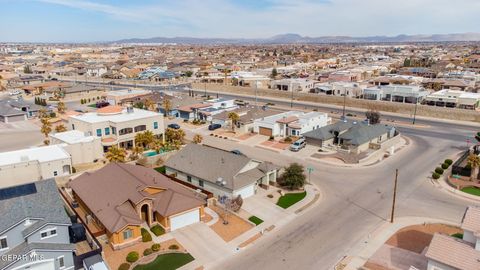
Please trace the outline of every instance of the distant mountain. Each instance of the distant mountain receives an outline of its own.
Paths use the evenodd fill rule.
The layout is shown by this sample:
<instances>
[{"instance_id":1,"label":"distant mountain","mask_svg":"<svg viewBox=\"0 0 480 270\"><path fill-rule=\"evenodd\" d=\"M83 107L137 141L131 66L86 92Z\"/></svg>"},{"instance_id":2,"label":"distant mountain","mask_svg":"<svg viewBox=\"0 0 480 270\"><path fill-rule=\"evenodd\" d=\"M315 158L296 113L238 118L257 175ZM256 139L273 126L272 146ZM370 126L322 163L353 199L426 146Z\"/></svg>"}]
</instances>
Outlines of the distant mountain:
<instances>
[{"instance_id":1,"label":"distant mountain","mask_svg":"<svg viewBox=\"0 0 480 270\"><path fill-rule=\"evenodd\" d=\"M212 38L175 37L170 38L164 37L144 38L146 39L136 38L119 40L109 43L123 44L142 43L151 44L155 43L196 44L202 45L213 44L310 44L333 43L392 43L415 42L444 42L467 41L480 41L480 33L468 33L446 34L424 35L409 35L387 36L354 37L344 36L335 36L307 37L292 33L287 33L263 39Z\"/></svg>"}]
</instances>

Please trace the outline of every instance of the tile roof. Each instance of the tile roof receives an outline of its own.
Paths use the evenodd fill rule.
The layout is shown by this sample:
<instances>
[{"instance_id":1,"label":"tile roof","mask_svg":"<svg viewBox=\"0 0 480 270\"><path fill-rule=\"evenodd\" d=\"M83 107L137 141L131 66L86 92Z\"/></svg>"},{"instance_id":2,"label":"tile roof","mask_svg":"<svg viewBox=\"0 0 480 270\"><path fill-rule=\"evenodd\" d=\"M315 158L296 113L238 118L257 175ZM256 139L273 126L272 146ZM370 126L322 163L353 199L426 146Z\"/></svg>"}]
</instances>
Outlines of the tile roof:
<instances>
[{"instance_id":1,"label":"tile roof","mask_svg":"<svg viewBox=\"0 0 480 270\"><path fill-rule=\"evenodd\" d=\"M428 258L455 268L465 270L476 270L480 269L480 251L475 249L475 248L472 244L457 238L442 234L436 232L425 255Z\"/></svg>"},{"instance_id":2,"label":"tile roof","mask_svg":"<svg viewBox=\"0 0 480 270\"><path fill-rule=\"evenodd\" d=\"M70 184L73 190L82 200L105 227L110 232L115 232L127 225L138 225L143 223L136 212L133 206L146 199L152 200L156 212L165 217L204 205L205 202L197 197L195 192L171 180L167 177L151 169L139 166L117 163L111 163L106 166L92 173L85 173L73 180ZM153 194L146 192L146 188L156 188L164 191Z\"/></svg>"},{"instance_id":3,"label":"tile roof","mask_svg":"<svg viewBox=\"0 0 480 270\"><path fill-rule=\"evenodd\" d=\"M462 220L462 223L461 227L463 230L467 230L472 232L476 235L474 236L480 237L480 207L469 206L466 211Z\"/></svg>"}]
</instances>

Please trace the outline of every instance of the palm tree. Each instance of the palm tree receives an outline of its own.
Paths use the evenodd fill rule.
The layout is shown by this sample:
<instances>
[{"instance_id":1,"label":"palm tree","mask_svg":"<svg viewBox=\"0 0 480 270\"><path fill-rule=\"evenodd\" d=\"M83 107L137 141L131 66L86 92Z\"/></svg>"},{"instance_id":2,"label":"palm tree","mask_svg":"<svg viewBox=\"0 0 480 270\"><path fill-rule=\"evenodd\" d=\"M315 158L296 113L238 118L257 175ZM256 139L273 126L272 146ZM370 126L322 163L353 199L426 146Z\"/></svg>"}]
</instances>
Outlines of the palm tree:
<instances>
[{"instance_id":1,"label":"palm tree","mask_svg":"<svg viewBox=\"0 0 480 270\"><path fill-rule=\"evenodd\" d=\"M55 132L63 132L67 131L66 127L62 124L59 125L55 127Z\"/></svg>"},{"instance_id":2,"label":"palm tree","mask_svg":"<svg viewBox=\"0 0 480 270\"><path fill-rule=\"evenodd\" d=\"M149 110L154 111L155 109L155 104L151 99L147 99L144 101L144 105L147 110Z\"/></svg>"},{"instance_id":3,"label":"palm tree","mask_svg":"<svg viewBox=\"0 0 480 270\"><path fill-rule=\"evenodd\" d=\"M157 154L159 154L161 150L164 146L163 142L161 140L157 139L154 140L154 141L150 143L150 147L154 150L155 150Z\"/></svg>"},{"instance_id":4,"label":"palm tree","mask_svg":"<svg viewBox=\"0 0 480 270\"><path fill-rule=\"evenodd\" d=\"M59 113L64 113L66 110L67 109L65 103L61 101L59 103L58 101L57 108L57 109Z\"/></svg>"},{"instance_id":5,"label":"palm tree","mask_svg":"<svg viewBox=\"0 0 480 270\"><path fill-rule=\"evenodd\" d=\"M135 139L136 145L139 145L145 148L149 146L155 139L155 135L150 131L148 130L146 131L141 133L137 133L135 136Z\"/></svg>"},{"instance_id":6,"label":"palm tree","mask_svg":"<svg viewBox=\"0 0 480 270\"><path fill-rule=\"evenodd\" d=\"M480 168L480 157L477 155L473 153L469 155L468 160L468 164L470 164L471 168L471 173L470 180L473 181L477 179L478 171L479 166Z\"/></svg>"},{"instance_id":7,"label":"palm tree","mask_svg":"<svg viewBox=\"0 0 480 270\"><path fill-rule=\"evenodd\" d=\"M240 117L239 116L236 112L229 112L228 115L228 119L232 120L231 121L232 127L232 131L235 131L235 126L237 123Z\"/></svg>"},{"instance_id":8,"label":"palm tree","mask_svg":"<svg viewBox=\"0 0 480 270\"><path fill-rule=\"evenodd\" d=\"M137 159L139 156L143 154L144 150L144 148L140 146L136 145L138 146L133 147L132 149L132 153L130 157L133 161L133 159Z\"/></svg>"},{"instance_id":9,"label":"palm tree","mask_svg":"<svg viewBox=\"0 0 480 270\"><path fill-rule=\"evenodd\" d=\"M42 118L41 121L42 125L41 130L40 130L42 134L44 134L46 138L48 138L48 134L53 131L52 130L51 123L49 122L47 118Z\"/></svg>"},{"instance_id":10,"label":"palm tree","mask_svg":"<svg viewBox=\"0 0 480 270\"><path fill-rule=\"evenodd\" d=\"M126 150L120 147L113 145L115 146L111 146L105 156L110 162L125 162L126 154Z\"/></svg>"},{"instance_id":11,"label":"palm tree","mask_svg":"<svg viewBox=\"0 0 480 270\"><path fill-rule=\"evenodd\" d=\"M200 144L202 142L203 138L200 134L195 134L193 138L193 142L196 144Z\"/></svg>"},{"instance_id":12,"label":"palm tree","mask_svg":"<svg viewBox=\"0 0 480 270\"><path fill-rule=\"evenodd\" d=\"M47 110L45 108L41 108L38 112L38 117L42 119L42 118L46 118L47 116Z\"/></svg>"},{"instance_id":13,"label":"palm tree","mask_svg":"<svg viewBox=\"0 0 480 270\"><path fill-rule=\"evenodd\" d=\"M162 103L165 112L165 116L168 116L172 108L172 105L170 100L166 98L164 98L163 103L163 105Z\"/></svg>"}]
</instances>

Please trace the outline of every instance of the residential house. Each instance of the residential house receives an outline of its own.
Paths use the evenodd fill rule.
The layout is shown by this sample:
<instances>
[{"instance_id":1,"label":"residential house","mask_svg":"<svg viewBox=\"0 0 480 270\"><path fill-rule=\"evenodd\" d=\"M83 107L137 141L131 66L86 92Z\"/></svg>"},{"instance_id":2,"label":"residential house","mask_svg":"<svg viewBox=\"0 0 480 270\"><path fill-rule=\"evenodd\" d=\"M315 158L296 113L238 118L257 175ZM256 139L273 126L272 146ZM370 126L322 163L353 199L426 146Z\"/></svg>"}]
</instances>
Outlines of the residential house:
<instances>
[{"instance_id":1,"label":"residential house","mask_svg":"<svg viewBox=\"0 0 480 270\"><path fill-rule=\"evenodd\" d=\"M398 102L407 103L417 103L422 101L429 93L426 89L418 86L402 85L388 85L384 86L378 86L365 88L363 91L363 95L364 99L375 100L381 100Z\"/></svg>"},{"instance_id":2,"label":"residential house","mask_svg":"<svg viewBox=\"0 0 480 270\"><path fill-rule=\"evenodd\" d=\"M124 100L129 100L146 95L151 93L151 91L138 89L124 89L120 90L110 91L106 94L106 99L109 103L111 105L117 105L124 104Z\"/></svg>"},{"instance_id":3,"label":"residential house","mask_svg":"<svg viewBox=\"0 0 480 270\"><path fill-rule=\"evenodd\" d=\"M196 191L176 182L152 169L140 166L117 163L110 163L104 167L94 172L86 172L70 182L71 194L85 214L84 220L104 231L113 249L119 249L141 241L141 228L145 227L149 228L157 224L161 226L167 231L171 231L199 222L204 215L204 207L206 200Z\"/></svg>"},{"instance_id":4,"label":"residential house","mask_svg":"<svg viewBox=\"0 0 480 270\"><path fill-rule=\"evenodd\" d=\"M9 123L14 122L23 121L27 120L27 112L18 109L12 106L11 107L10 101L5 101L1 102L0 100L0 121L5 123Z\"/></svg>"},{"instance_id":5,"label":"residential house","mask_svg":"<svg viewBox=\"0 0 480 270\"><path fill-rule=\"evenodd\" d=\"M270 182L276 182L278 172L279 168L271 163L258 161L251 159L244 155L238 154L212 147L196 144L188 144L165 162L166 174L174 177L184 182L210 192L219 197L227 196L231 198L239 195L243 198L247 198L256 194L259 185L267 187Z\"/></svg>"},{"instance_id":6,"label":"residential house","mask_svg":"<svg viewBox=\"0 0 480 270\"><path fill-rule=\"evenodd\" d=\"M155 136L163 138L164 132L164 122L163 115L159 113L130 107L114 106L109 106L99 109L95 112L86 113L79 115L70 116L68 128L72 130L77 130L95 136L100 137L104 151L107 151L110 146L115 145L129 149L135 145L135 135L140 132L151 131Z\"/></svg>"},{"instance_id":7,"label":"residential house","mask_svg":"<svg viewBox=\"0 0 480 270\"><path fill-rule=\"evenodd\" d=\"M474 110L478 108L480 99L480 93L476 93L466 92L458 90L443 89L433 93L425 97L425 99L421 102L424 104L434 106L456 108L469 109Z\"/></svg>"},{"instance_id":8,"label":"residential house","mask_svg":"<svg viewBox=\"0 0 480 270\"><path fill-rule=\"evenodd\" d=\"M462 239L447 235L438 233L434 234L433 238L425 254L428 260L427 270L454 270L458 269L465 270L475 270L480 269L480 208L470 206L467 209L462 219L462 223L461 227L464 231Z\"/></svg>"},{"instance_id":9,"label":"residential house","mask_svg":"<svg viewBox=\"0 0 480 270\"><path fill-rule=\"evenodd\" d=\"M345 120L302 134L306 139L307 144L320 147L338 147L342 149L347 150L351 153L358 154L371 148L378 149L378 146L390 139L398 135L394 127L379 124L371 125L361 122Z\"/></svg>"},{"instance_id":10,"label":"residential house","mask_svg":"<svg viewBox=\"0 0 480 270\"><path fill-rule=\"evenodd\" d=\"M277 90L289 91L304 92L310 92L311 89L315 88L315 84L319 82L317 81L312 80L308 79L297 78L293 79L286 79L276 80L271 83L271 88Z\"/></svg>"},{"instance_id":11,"label":"residential house","mask_svg":"<svg viewBox=\"0 0 480 270\"><path fill-rule=\"evenodd\" d=\"M70 219L66 213L54 179L49 179L0 189L0 244L0 270L35 269L69 270L74 268L73 252L75 251L75 244L70 244L69 233Z\"/></svg>"},{"instance_id":12,"label":"residential house","mask_svg":"<svg viewBox=\"0 0 480 270\"><path fill-rule=\"evenodd\" d=\"M49 134L50 144L53 145L59 144L61 147L71 155L72 165L90 163L94 162L103 158L103 149L100 138L78 130L72 130L68 131Z\"/></svg>"},{"instance_id":13,"label":"residential house","mask_svg":"<svg viewBox=\"0 0 480 270\"><path fill-rule=\"evenodd\" d=\"M297 111L289 111L261 118L254 121L254 132L267 136L281 137L296 136L302 135L306 132L323 127L329 124L331 120L326 113L314 112L308 112L308 113Z\"/></svg>"},{"instance_id":14,"label":"residential house","mask_svg":"<svg viewBox=\"0 0 480 270\"><path fill-rule=\"evenodd\" d=\"M266 106L258 107L260 106L254 106L247 105L247 106L238 108L233 110L239 117L236 124L235 129L236 133L254 133L254 124L256 120L275 115L282 113L282 111L275 109L269 108ZM212 116L212 123L221 125L224 127L231 126L231 121L228 117L229 111L225 111L221 113Z\"/></svg>"},{"instance_id":15,"label":"residential house","mask_svg":"<svg viewBox=\"0 0 480 270\"><path fill-rule=\"evenodd\" d=\"M59 145L48 145L50 146L45 146L5 152L0 153L0 187L3 187L25 183L33 181L47 179L59 176L66 176L70 174L72 166L71 157L69 153Z\"/></svg>"}]
</instances>

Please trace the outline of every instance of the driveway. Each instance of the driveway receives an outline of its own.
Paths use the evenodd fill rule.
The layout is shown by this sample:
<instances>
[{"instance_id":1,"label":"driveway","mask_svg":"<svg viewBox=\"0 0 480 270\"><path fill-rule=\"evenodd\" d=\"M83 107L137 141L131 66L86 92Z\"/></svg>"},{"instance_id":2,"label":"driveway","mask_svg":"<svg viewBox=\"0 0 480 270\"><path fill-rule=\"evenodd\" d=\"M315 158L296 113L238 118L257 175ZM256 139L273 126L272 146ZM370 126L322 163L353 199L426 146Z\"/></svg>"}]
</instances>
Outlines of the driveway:
<instances>
[{"instance_id":1,"label":"driveway","mask_svg":"<svg viewBox=\"0 0 480 270\"><path fill-rule=\"evenodd\" d=\"M213 264L218 261L228 257L234 253L234 248L231 247L224 241L211 229L205 223L197 223L171 232L172 236L194 257L197 262L196 265L203 265L205 266Z\"/></svg>"},{"instance_id":2,"label":"driveway","mask_svg":"<svg viewBox=\"0 0 480 270\"><path fill-rule=\"evenodd\" d=\"M265 197L269 192L259 188L256 195L246 198L243 203L242 208L243 209L251 214L256 216L262 219L266 223L275 223L281 220L285 220L290 214L284 209L276 205L272 201Z\"/></svg>"}]
</instances>

